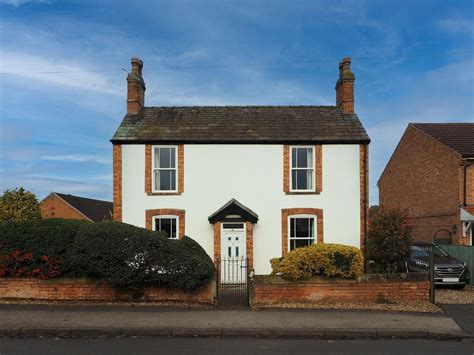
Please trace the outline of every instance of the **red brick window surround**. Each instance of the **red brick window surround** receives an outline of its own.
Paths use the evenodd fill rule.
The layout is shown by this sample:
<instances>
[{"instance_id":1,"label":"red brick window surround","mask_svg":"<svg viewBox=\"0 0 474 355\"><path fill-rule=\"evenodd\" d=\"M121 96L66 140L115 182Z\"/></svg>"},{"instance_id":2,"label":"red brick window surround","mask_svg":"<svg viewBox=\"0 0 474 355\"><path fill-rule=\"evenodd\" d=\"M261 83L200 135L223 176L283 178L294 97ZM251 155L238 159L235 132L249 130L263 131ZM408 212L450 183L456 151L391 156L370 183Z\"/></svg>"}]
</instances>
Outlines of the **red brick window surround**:
<instances>
[{"instance_id":1,"label":"red brick window surround","mask_svg":"<svg viewBox=\"0 0 474 355\"><path fill-rule=\"evenodd\" d=\"M285 256L289 251L289 217L293 216L302 215L309 215L315 217L316 227L315 225L316 233L316 239L317 243L323 243L324 241L323 215L323 210L315 208L291 208L287 209L282 209L281 226L282 224L282 256Z\"/></svg>"},{"instance_id":2,"label":"red brick window surround","mask_svg":"<svg viewBox=\"0 0 474 355\"><path fill-rule=\"evenodd\" d=\"M181 195L184 191L184 144L174 145L169 145L169 147L177 147L177 182L176 191L153 191L153 148L158 146L147 144L145 147L145 192L149 195ZM165 145L159 145L159 147L165 147Z\"/></svg>"},{"instance_id":3,"label":"red brick window surround","mask_svg":"<svg viewBox=\"0 0 474 355\"><path fill-rule=\"evenodd\" d=\"M174 216L178 217L179 221L178 230L179 238L182 238L185 234L185 210L179 209L153 209L145 211L145 215L146 229L153 230L153 221L154 217L161 216Z\"/></svg>"},{"instance_id":4,"label":"red brick window surround","mask_svg":"<svg viewBox=\"0 0 474 355\"><path fill-rule=\"evenodd\" d=\"M322 191L322 145L308 146L300 146L303 147L312 147L314 156L313 159L313 165L315 177L315 182L314 191L297 191L291 189L291 156L293 147L299 147L296 145L283 145L283 191L287 194L320 194Z\"/></svg>"}]
</instances>

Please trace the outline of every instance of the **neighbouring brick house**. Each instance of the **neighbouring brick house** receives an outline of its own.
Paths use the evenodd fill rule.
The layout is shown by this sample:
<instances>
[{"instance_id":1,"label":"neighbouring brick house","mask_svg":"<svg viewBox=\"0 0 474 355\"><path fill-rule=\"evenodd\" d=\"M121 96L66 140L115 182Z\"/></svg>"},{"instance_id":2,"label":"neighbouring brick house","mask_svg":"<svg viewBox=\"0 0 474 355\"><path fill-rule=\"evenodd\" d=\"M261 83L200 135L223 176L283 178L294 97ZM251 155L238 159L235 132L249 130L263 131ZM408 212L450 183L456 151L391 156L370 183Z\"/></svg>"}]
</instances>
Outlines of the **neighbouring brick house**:
<instances>
[{"instance_id":1,"label":"neighbouring brick house","mask_svg":"<svg viewBox=\"0 0 474 355\"><path fill-rule=\"evenodd\" d=\"M271 271L269 259L284 255L293 248L320 242L348 244L364 248L367 220L368 194L368 147L370 139L354 111L354 76L350 69L350 59L345 57L339 66L339 78L336 84L336 106L254 106L148 107L144 105L145 84L142 74L143 61L132 57L132 71L127 77L127 113L112 139L113 149L114 219L146 228L166 231L171 238L179 238L186 234L196 240L214 260L229 257L247 257L250 268L260 275Z\"/></svg>"},{"instance_id":2,"label":"neighbouring brick house","mask_svg":"<svg viewBox=\"0 0 474 355\"><path fill-rule=\"evenodd\" d=\"M418 240L437 241L465 245L473 245L474 199L474 123L410 123L407 128L378 182L380 206L407 210L413 227L413 237Z\"/></svg>"},{"instance_id":3,"label":"neighbouring brick house","mask_svg":"<svg viewBox=\"0 0 474 355\"><path fill-rule=\"evenodd\" d=\"M54 192L52 192L40 202L41 215L43 219L52 218L77 219L86 220L94 222L99 222L113 219L113 203L108 201L99 200Z\"/></svg>"}]
</instances>

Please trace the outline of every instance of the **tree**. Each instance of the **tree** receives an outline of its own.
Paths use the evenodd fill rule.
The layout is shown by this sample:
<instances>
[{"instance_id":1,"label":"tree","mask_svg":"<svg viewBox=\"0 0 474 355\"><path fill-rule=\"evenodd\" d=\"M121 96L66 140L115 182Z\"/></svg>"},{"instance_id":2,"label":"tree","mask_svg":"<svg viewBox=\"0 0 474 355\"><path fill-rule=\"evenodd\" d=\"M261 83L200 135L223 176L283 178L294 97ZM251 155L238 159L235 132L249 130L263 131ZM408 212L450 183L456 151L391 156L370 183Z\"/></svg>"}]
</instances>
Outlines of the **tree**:
<instances>
[{"instance_id":1,"label":"tree","mask_svg":"<svg viewBox=\"0 0 474 355\"><path fill-rule=\"evenodd\" d=\"M380 208L370 216L368 235L368 244L367 257L369 261L373 263L376 271L381 271L389 273L405 271L405 262L410 255L411 232L411 228L408 224L408 217L406 213L399 210L393 209Z\"/></svg>"},{"instance_id":2,"label":"tree","mask_svg":"<svg viewBox=\"0 0 474 355\"><path fill-rule=\"evenodd\" d=\"M22 187L11 190L6 190L2 196L0 196L0 221L17 221L39 219L41 218L39 203L34 193L27 191Z\"/></svg>"}]
</instances>

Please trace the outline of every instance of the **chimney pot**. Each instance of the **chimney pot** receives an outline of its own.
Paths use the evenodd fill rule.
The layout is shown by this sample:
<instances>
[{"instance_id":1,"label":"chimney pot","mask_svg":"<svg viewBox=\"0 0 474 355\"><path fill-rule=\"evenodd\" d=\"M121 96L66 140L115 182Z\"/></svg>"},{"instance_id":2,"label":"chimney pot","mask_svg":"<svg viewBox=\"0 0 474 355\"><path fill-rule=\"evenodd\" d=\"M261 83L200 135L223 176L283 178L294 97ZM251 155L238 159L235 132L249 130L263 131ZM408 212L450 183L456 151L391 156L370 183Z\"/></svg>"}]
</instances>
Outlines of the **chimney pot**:
<instances>
[{"instance_id":1,"label":"chimney pot","mask_svg":"<svg viewBox=\"0 0 474 355\"><path fill-rule=\"evenodd\" d=\"M336 103L341 109L345 113L354 113L354 84L355 78L354 74L350 71L351 57L344 57L339 64L339 77L335 87L336 91Z\"/></svg>"}]
</instances>

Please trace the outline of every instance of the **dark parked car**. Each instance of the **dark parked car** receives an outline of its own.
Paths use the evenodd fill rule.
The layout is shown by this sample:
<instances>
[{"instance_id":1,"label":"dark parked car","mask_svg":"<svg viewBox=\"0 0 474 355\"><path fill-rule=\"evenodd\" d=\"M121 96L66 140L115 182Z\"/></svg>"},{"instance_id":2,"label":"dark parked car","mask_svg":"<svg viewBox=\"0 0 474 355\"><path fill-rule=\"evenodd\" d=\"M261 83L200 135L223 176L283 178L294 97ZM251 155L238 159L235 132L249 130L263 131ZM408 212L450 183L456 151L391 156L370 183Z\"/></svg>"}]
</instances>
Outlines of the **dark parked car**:
<instances>
[{"instance_id":1,"label":"dark parked car","mask_svg":"<svg viewBox=\"0 0 474 355\"><path fill-rule=\"evenodd\" d=\"M407 272L428 272L429 258L429 251L431 247L433 251L434 269L434 280L436 285L447 285L459 288L464 288L466 284L469 284L470 276L468 268L465 262L450 256L448 253L435 243L427 242L413 242L410 247L411 251L410 259L406 262Z\"/></svg>"}]
</instances>

